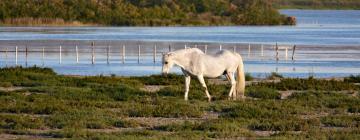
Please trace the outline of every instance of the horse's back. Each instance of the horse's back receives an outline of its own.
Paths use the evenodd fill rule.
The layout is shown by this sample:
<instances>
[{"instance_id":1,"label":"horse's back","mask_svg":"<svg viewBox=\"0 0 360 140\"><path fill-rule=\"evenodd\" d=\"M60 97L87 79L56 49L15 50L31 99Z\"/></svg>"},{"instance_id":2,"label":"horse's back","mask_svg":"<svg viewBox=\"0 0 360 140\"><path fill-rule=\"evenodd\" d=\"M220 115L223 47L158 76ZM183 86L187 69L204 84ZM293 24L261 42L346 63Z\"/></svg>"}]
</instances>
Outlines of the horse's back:
<instances>
[{"instance_id":1,"label":"horse's back","mask_svg":"<svg viewBox=\"0 0 360 140\"><path fill-rule=\"evenodd\" d=\"M219 59L235 60L240 58L239 57L241 58L241 56L237 53L226 50L222 50L217 52L213 56Z\"/></svg>"}]
</instances>

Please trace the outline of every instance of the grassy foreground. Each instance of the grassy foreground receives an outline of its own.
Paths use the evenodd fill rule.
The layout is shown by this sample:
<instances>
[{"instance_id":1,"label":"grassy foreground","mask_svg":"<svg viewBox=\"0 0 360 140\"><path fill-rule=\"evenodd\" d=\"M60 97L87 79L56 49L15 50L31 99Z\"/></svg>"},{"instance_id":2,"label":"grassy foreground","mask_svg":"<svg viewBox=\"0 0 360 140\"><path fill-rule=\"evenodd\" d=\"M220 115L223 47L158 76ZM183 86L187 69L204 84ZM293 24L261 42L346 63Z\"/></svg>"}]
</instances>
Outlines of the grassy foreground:
<instances>
[{"instance_id":1,"label":"grassy foreground","mask_svg":"<svg viewBox=\"0 0 360 140\"><path fill-rule=\"evenodd\" d=\"M295 139L355 139L360 137L360 109L359 86L352 82L359 81L360 77L352 77L344 81L310 79L283 79L279 82L262 82L253 84L247 87L247 99L243 101L226 101L229 86L219 84L209 84L209 89L214 98L214 102L208 103L199 83L192 81L188 102L183 101L183 78L177 75L140 77L93 76L89 77L74 77L57 75L51 69L43 68L18 68L0 68L0 139L7 138L14 136L25 139L69 138L76 139L210 139L214 138L219 139L224 138L237 139L246 138Z\"/></svg>"}]
</instances>

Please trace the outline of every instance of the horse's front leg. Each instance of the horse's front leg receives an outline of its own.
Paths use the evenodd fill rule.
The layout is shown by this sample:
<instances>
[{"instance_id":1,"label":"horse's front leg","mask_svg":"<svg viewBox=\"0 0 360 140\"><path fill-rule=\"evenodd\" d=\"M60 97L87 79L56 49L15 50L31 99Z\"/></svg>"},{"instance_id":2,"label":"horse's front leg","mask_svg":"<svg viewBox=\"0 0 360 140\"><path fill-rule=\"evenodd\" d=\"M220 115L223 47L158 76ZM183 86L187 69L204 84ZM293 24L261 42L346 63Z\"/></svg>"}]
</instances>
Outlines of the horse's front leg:
<instances>
[{"instance_id":1,"label":"horse's front leg","mask_svg":"<svg viewBox=\"0 0 360 140\"><path fill-rule=\"evenodd\" d=\"M229 95L228 99L230 100L231 98L236 99L236 79L235 81L234 73L230 72L228 72L227 75L229 81L231 85L230 92L229 90Z\"/></svg>"},{"instance_id":2,"label":"horse's front leg","mask_svg":"<svg viewBox=\"0 0 360 140\"><path fill-rule=\"evenodd\" d=\"M185 93L184 98L187 102L188 98L188 94L190 85L191 77L192 76L186 75L185 76Z\"/></svg>"},{"instance_id":3,"label":"horse's front leg","mask_svg":"<svg viewBox=\"0 0 360 140\"><path fill-rule=\"evenodd\" d=\"M211 101L211 97L209 93L204 79L203 75L200 75L196 77L198 78L198 79L201 84L205 89L205 92L208 98L209 103Z\"/></svg>"}]
</instances>

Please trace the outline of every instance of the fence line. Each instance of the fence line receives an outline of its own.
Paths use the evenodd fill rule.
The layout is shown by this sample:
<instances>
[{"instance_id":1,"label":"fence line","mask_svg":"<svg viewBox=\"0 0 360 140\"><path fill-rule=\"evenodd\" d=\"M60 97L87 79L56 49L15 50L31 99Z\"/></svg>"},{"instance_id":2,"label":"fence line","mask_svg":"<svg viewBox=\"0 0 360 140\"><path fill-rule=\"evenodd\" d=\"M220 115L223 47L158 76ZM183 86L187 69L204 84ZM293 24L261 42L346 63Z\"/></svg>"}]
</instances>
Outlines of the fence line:
<instances>
[{"instance_id":1,"label":"fence line","mask_svg":"<svg viewBox=\"0 0 360 140\"><path fill-rule=\"evenodd\" d=\"M40 51L35 49L30 50L30 48L26 45L24 50L21 51L17 45L14 50L8 50L8 48L3 49L5 54L5 62L7 66L9 52L15 52L15 65L18 65L18 61L19 57L18 52L25 52L25 65L27 66L28 64L29 52L41 52L42 54L41 60L43 65L45 65L45 59L46 61L45 52L57 52L56 49L51 48L51 49L46 51L46 47L42 47ZM166 52L166 47L159 47L155 43L152 49L148 49L145 47L139 44L137 50L137 63L141 63L142 57L146 56L150 56L150 61L152 56L153 64L160 60L157 59L159 53ZM123 64L126 63L126 45L122 45L122 47L116 48L112 51L112 45L106 45L108 46L103 46L105 51L101 56L105 55L107 64L111 64L112 53L120 52L120 60ZM283 50L285 55L284 56L284 60L288 60L288 52L291 48L292 52L291 60L295 60L296 45L292 46L292 47L284 45L280 46L277 42L274 47L275 49L275 56L272 57L277 61L281 60L279 59L280 51ZM263 44L259 45L260 49L256 49L254 51L250 49L256 48L249 44L248 43L247 53L249 58L254 56L255 57L257 53L259 56L264 57L265 52L265 48ZM207 44L201 45L197 44L191 45L184 44L184 48L188 49L189 48L197 48L203 50L206 55L209 51L209 49L216 52L216 48L209 48ZM96 48L95 42L91 42L90 48L91 58L91 64L96 64L96 54L99 53ZM63 53L64 49L61 44L58 49L58 61L61 65L63 61ZM80 60L80 48L76 45L73 53L75 53L76 60L76 64L78 64ZM238 52L247 48L243 46L238 46L234 45L232 48L232 52ZM224 46L221 44L219 44L219 50L231 50L231 46ZM172 51L177 48L170 45L168 45L168 51ZM65 53L67 52L65 48ZM269 50L267 48L267 53ZM119 51L115 50L119 49Z\"/></svg>"}]
</instances>

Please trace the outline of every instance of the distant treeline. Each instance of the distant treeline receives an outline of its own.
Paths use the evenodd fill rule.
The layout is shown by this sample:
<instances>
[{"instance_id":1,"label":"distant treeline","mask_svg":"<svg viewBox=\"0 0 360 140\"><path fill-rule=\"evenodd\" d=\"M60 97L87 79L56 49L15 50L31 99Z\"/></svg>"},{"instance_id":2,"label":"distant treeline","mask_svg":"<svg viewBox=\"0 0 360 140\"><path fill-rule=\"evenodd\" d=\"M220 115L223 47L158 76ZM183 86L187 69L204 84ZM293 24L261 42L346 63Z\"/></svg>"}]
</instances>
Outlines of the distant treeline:
<instances>
[{"instance_id":1,"label":"distant treeline","mask_svg":"<svg viewBox=\"0 0 360 140\"><path fill-rule=\"evenodd\" d=\"M310 9L360 9L360 0L273 0L276 8L291 8Z\"/></svg>"},{"instance_id":2,"label":"distant treeline","mask_svg":"<svg viewBox=\"0 0 360 140\"><path fill-rule=\"evenodd\" d=\"M165 26L188 25L278 25L288 25L295 24L294 18L290 18L280 14L277 9L274 9L272 1L266 0L0 0L0 19L2 24L13 25L28 25L51 24L81 24L79 23L106 25L123 26Z\"/></svg>"}]
</instances>

